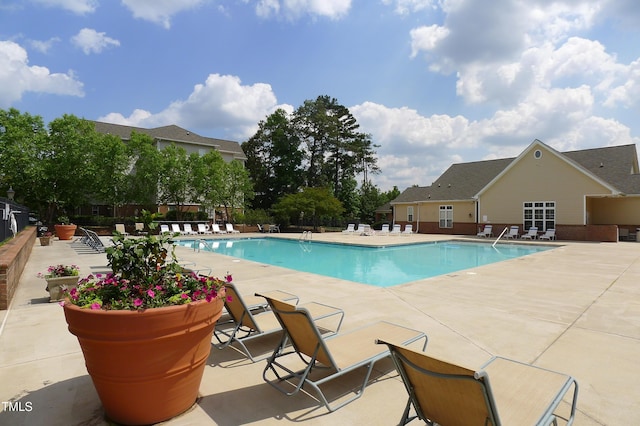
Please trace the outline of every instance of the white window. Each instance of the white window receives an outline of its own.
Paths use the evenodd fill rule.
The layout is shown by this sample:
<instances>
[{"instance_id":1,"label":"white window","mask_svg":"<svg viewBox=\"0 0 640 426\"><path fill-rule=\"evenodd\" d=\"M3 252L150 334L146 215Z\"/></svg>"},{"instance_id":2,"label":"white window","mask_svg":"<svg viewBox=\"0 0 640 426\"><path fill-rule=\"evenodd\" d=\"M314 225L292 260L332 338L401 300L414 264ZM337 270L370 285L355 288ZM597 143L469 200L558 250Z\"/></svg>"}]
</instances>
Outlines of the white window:
<instances>
[{"instance_id":1,"label":"white window","mask_svg":"<svg viewBox=\"0 0 640 426\"><path fill-rule=\"evenodd\" d=\"M440 205L439 208L439 228L453 228L453 205Z\"/></svg>"},{"instance_id":2,"label":"white window","mask_svg":"<svg viewBox=\"0 0 640 426\"><path fill-rule=\"evenodd\" d=\"M413 222L414 211L413 206L408 206L407 209L407 221L409 222Z\"/></svg>"},{"instance_id":3,"label":"white window","mask_svg":"<svg viewBox=\"0 0 640 426\"><path fill-rule=\"evenodd\" d=\"M539 201L533 202L525 202L523 205L523 225L525 230L528 230L530 227L535 226L541 231L545 231L548 229L555 229L555 202L549 201L545 202Z\"/></svg>"}]
</instances>

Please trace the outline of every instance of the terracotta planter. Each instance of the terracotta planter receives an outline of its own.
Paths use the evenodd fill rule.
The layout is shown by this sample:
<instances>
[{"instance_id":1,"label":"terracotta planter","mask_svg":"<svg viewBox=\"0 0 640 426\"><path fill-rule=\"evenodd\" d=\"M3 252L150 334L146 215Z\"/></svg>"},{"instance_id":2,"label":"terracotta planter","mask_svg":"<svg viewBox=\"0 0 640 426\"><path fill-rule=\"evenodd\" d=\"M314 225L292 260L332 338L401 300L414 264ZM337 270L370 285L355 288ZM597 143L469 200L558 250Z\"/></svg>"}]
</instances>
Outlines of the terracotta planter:
<instances>
[{"instance_id":1,"label":"terracotta planter","mask_svg":"<svg viewBox=\"0 0 640 426\"><path fill-rule=\"evenodd\" d=\"M39 237L40 245L42 246L46 246L50 245L50 244L52 237Z\"/></svg>"},{"instance_id":2,"label":"terracotta planter","mask_svg":"<svg viewBox=\"0 0 640 426\"><path fill-rule=\"evenodd\" d=\"M81 309L66 302L64 308L65 316L71 333L77 336L83 352L86 366L108 417L118 423L134 425L155 423L169 419L184 412L194 404L197 398L206 360L210 353L213 328L222 311L223 299L219 298L212 302L200 301L184 305L135 311L112 311Z\"/></svg>"},{"instance_id":3,"label":"terracotta planter","mask_svg":"<svg viewBox=\"0 0 640 426\"><path fill-rule=\"evenodd\" d=\"M64 277L46 278L47 285L46 289L50 295L50 302L53 302L62 300L63 292L64 288L70 289L77 287L79 276L62 276Z\"/></svg>"},{"instance_id":4,"label":"terracotta planter","mask_svg":"<svg viewBox=\"0 0 640 426\"><path fill-rule=\"evenodd\" d=\"M73 237L78 226L74 224L67 225L57 224L53 227L55 228L55 232L57 236L60 240L71 240Z\"/></svg>"}]
</instances>

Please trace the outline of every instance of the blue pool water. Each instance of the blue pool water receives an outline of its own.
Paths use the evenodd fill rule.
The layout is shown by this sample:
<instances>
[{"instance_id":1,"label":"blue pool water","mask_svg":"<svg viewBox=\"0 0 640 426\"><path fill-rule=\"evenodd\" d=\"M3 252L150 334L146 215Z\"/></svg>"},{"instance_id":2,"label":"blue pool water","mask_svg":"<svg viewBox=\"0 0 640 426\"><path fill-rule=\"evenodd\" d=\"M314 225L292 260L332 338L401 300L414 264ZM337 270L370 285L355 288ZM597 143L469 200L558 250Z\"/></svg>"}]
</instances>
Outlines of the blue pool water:
<instances>
[{"instance_id":1,"label":"blue pool water","mask_svg":"<svg viewBox=\"0 0 640 426\"><path fill-rule=\"evenodd\" d=\"M387 287L417 280L450 273L483 265L523 256L553 248L552 246L532 246L517 244L498 244L494 247L487 243L447 242L409 244L396 246L372 247L316 242L303 242L273 238L209 240L177 240L176 244L205 251L209 250L220 254L300 271L318 274L381 287Z\"/></svg>"}]
</instances>

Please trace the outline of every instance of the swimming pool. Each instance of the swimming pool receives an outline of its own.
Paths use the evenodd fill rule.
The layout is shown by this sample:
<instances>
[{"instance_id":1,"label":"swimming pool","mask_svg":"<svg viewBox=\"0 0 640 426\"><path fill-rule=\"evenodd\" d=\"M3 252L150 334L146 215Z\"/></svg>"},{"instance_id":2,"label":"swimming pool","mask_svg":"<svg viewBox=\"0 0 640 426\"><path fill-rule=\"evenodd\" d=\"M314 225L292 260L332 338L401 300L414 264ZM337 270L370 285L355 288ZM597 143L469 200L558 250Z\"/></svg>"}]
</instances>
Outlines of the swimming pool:
<instances>
[{"instance_id":1,"label":"swimming pool","mask_svg":"<svg viewBox=\"0 0 640 426\"><path fill-rule=\"evenodd\" d=\"M249 238L243 239L208 240L178 240L175 244L183 246L281 267L382 287L387 287L471 268L535 253L553 248L553 246L510 244L499 244L494 247L487 243L472 243L453 241L399 245L395 246L374 247L316 242L305 242L275 238Z\"/></svg>"}]
</instances>

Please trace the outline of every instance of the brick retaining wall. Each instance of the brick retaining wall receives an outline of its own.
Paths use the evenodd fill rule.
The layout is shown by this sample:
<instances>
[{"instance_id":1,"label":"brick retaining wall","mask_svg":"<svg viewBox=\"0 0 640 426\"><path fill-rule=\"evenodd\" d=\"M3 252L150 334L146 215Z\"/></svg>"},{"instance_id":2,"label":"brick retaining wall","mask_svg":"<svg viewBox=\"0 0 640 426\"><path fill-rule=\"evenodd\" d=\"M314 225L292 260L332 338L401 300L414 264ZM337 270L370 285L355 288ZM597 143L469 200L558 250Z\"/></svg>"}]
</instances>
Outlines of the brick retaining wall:
<instances>
[{"instance_id":1,"label":"brick retaining wall","mask_svg":"<svg viewBox=\"0 0 640 426\"><path fill-rule=\"evenodd\" d=\"M37 229L33 226L29 226L24 229L14 238L0 247L0 310L7 310L13 296L17 288L22 273L31 253L36 239Z\"/></svg>"}]
</instances>

